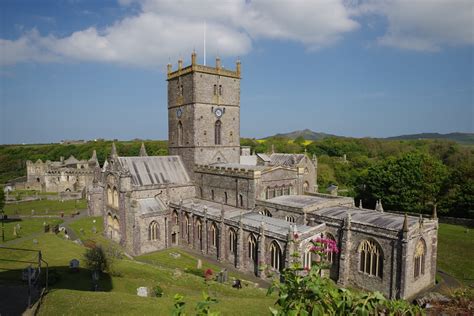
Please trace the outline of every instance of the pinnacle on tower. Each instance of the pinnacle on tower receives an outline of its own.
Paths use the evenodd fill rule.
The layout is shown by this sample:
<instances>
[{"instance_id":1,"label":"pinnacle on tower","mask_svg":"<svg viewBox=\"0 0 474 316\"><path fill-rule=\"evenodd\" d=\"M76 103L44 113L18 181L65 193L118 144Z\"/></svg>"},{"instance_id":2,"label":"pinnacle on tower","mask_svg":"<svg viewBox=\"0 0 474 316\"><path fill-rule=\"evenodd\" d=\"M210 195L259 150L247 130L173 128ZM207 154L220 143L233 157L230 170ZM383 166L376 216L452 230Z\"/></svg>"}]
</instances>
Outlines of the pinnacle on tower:
<instances>
[{"instance_id":1,"label":"pinnacle on tower","mask_svg":"<svg viewBox=\"0 0 474 316\"><path fill-rule=\"evenodd\" d=\"M98 162L96 150L94 148L92 155L92 156L89 160L90 163L93 163L97 165L99 164Z\"/></svg>"},{"instance_id":2,"label":"pinnacle on tower","mask_svg":"<svg viewBox=\"0 0 474 316\"><path fill-rule=\"evenodd\" d=\"M139 154L139 156L144 157L148 156L144 143L142 142Z\"/></svg>"}]
</instances>

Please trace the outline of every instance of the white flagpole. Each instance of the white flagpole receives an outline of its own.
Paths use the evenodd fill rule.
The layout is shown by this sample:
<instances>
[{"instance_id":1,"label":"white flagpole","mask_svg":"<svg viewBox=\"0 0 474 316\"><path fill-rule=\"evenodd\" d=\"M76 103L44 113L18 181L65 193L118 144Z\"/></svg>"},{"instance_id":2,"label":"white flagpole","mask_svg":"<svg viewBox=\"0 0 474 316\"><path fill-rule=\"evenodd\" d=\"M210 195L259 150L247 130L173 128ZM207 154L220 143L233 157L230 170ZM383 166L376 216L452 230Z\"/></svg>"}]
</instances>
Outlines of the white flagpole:
<instances>
[{"instance_id":1,"label":"white flagpole","mask_svg":"<svg viewBox=\"0 0 474 316\"><path fill-rule=\"evenodd\" d=\"M206 20L204 23L204 36L203 40L204 44L203 46L204 46L203 50L204 50L203 56L204 60L204 66L206 66L206 27L207 29Z\"/></svg>"}]
</instances>

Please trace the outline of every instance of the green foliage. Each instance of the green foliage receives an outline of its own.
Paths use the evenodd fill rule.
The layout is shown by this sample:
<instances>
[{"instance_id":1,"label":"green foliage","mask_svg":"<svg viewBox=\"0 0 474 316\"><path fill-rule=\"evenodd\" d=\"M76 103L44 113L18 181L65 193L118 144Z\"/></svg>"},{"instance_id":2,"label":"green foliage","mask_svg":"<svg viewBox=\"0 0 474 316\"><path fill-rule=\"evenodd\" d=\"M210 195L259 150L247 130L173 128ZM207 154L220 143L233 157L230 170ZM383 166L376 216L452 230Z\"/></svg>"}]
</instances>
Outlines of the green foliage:
<instances>
[{"instance_id":1,"label":"green foliage","mask_svg":"<svg viewBox=\"0 0 474 316\"><path fill-rule=\"evenodd\" d=\"M162 297L164 293L162 287L161 289L160 285L157 285L153 287L152 291L154 296L157 297Z\"/></svg>"},{"instance_id":2,"label":"green foliage","mask_svg":"<svg viewBox=\"0 0 474 316\"><path fill-rule=\"evenodd\" d=\"M380 292L366 293L353 291L343 288L338 288L329 278L321 277L321 271L327 267L325 261L327 254L327 248L330 252L337 251L329 240L320 239L312 240L313 246L310 251L323 259L320 261L313 261L310 269L303 269L298 261L294 262L282 272L283 284L275 280L267 293L271 295L274 291L278 291L278 298L275 304L278 308L270 308L273 315L374 315L380 314L391 315L417 315L422 314L422 310L418 307L410 304L405 301L391 301L386 299ZM300 257L296 253L294 257Z\"/></svg>"},{"instance_id":3,"label":"green foliage","mask_svg":"<svg viewBox=\"0 0 474 316\"><path fill-rule=\"evenodd\" d=\"M91 248L86 249L86 251L84 255L85 263L87 268L93 271L97 271L104 272L108 271L110 267L110 261L107 257L106 253L103 248L99 245L97 247Z\"/></svg>"},{"instance_id":4,"label":"green foliage","mask_svg":"<svg viewBox=\"0 0 474 316\"><path fill-rule=\"evenodd\" d=\"M5 196L3 188L0 187L0 210L3 210L5 203Z\"/></svg>"},{"instance_id":5,"label":"green foliage","mask_svg":"<svg viewBox=\"0 0 474 316\"><path fill-rule=\"evenodd\" d=\"M200 316L208 315L211 316L217 316L221 314L215 311L211 311L211 305L218 303L217 299L211 297L205 292L203 292L203 299L196 304L195 311L195 315ZM175 294L174 298L175 304L174 302L174 307L172 315L179 316L186 316L184 310L186 304L184 300L184 296L180 294Z\"/></svg>"},{"instance_id":6,"label":"green foliage","mask_svg":"<svg viewBox=\"0 0 474 316\"><path fill-rule=\"evenodd\" d=\"M360 177L360 185L357 189L359 197L363 198L365 204L373 205L377 199L383 199L385 207L392 210L400 210L414 212L428 212L432 209L432 204L438 202L441 196L441 189L447 177L448 173L447 168L437 159L424 153L409 153L396 158L391 158L384 160L369 168L366 175Z\"/></svg>"}]
</instances>

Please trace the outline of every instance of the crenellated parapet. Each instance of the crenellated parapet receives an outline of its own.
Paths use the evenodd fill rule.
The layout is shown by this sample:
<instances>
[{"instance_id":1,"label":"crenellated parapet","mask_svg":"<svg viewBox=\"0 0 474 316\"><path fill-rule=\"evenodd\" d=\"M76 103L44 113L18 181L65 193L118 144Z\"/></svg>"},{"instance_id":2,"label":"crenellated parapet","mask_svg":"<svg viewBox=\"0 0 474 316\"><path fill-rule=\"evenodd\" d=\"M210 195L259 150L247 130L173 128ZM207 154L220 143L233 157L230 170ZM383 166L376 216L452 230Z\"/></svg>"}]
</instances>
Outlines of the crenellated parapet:
<instances>
[{"instance_id":1,"label":"crenellated parapet","mask_svg":"<svg viewBox=\"0 0 474 316\"><path fill-rule=\"evenodd\" d=\"M172 69L172 65L170 64L167 65L167 80L169 80L189 73L196 72L215 75L223 76L237 79L241 79L241 64L240 59L236 61L236 70L230 70L222 68L221 61L219 57L216 58L216 65L215 67L200 65L196 63L196 54L194 51L191 58L191 65L183 68L183 61L180 59L178 62L178 69L174 71Z\"/></svg>"},{"instance_id":2,"label":"crenellated parapet","mask_svg":"<svg viewBox=\"0 0 474 316\"><path fill-rule=\"evenodd\" d=\"M199 173L207 173L219 175L225 175L244 178L256 179L261 177L261 171L252 169L242 168L227 166L203 165L195 165L194 172Z\"/></svg>"}]
</instances>

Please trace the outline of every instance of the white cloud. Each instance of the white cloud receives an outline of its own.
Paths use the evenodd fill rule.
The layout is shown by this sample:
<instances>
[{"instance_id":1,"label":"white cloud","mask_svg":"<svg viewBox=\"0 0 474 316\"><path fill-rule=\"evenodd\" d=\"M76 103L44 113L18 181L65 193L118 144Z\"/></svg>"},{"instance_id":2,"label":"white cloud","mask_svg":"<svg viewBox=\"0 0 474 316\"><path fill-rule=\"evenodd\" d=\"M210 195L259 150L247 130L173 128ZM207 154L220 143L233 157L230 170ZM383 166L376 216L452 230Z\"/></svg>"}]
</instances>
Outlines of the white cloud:
<instances>
[{"instance_id":1,"label":"white cloud","mask_svg":"<svg viewBox=\"0 0 474 316\"><path fill-rule=\"evenodd\" d=\"M174 60L178 56L188 56L193 48L202 52L204 20L207 24L207 47L208 55L234 56L247 54L251 49L253 41L261 39L287 40L302 43L307 49L318 49L335 43L347 33L356 30L359 25L358 19L362 21L368 15L384 16L387 20L387 31L376 41L382 45L420 51L436 51L447 45L473 45L473 0L419 0L415 1L335 0L322 0L318 1L300 0L285 1L281 0L202 0L198 1L182 0L118 0L121 5L139 7L139 13L120 20L102 29L92 27L75 32L65 38L51 35L42 36L34 29L15 40L0 39L0 64L6 65L21 62L93 61L145 66L164 65L170 57Z\"/></svg>"},{"instance_id":2,"label":"white cloud","mask_svg":"<svg viewBox=\"0 0 474 316\"><path fill-rule=\"evenodd\" d=\"M474 45L474 2L470 0L426 0L408 1L404 0L396 1L392 0L380 1L369 0L353 6L353 13L360 15L374 14L386 17L388 25L385 34L378 38L377 42L381 45L395 47L402 49L421 51L438 51L445 46Z\"/></svg>"},{"instance_id":3,"label":"white cloud","mask_svg":"<svg viewBox=\"0 0 474 316\"><path fill-rule=\"evenodd\" d=\"M165 64L169 57L187 56L193 48L202 52L204 21L207 25L207 50L209 55L234 56L247 54L251 49L253 40L264 38L291 40L303 43L309 48L317 48L329 45L336 41L346 32L351 31L357 27L357 23L349 18L344 6L338 1L321 1L315 2L299 0L275 2L270 0L248 2L244 0L213 1L209 0L197 1L119 0L120 4L126 6L137 3L141 9L140 14L118 21L102 30L92 27L74 33L66 37L40 36L37 31L26 33L17 40L0 40L1 64L11 64L27 61L41 62L70 60L107 62L145 66Z\"/></svg>"}]
</instances>

